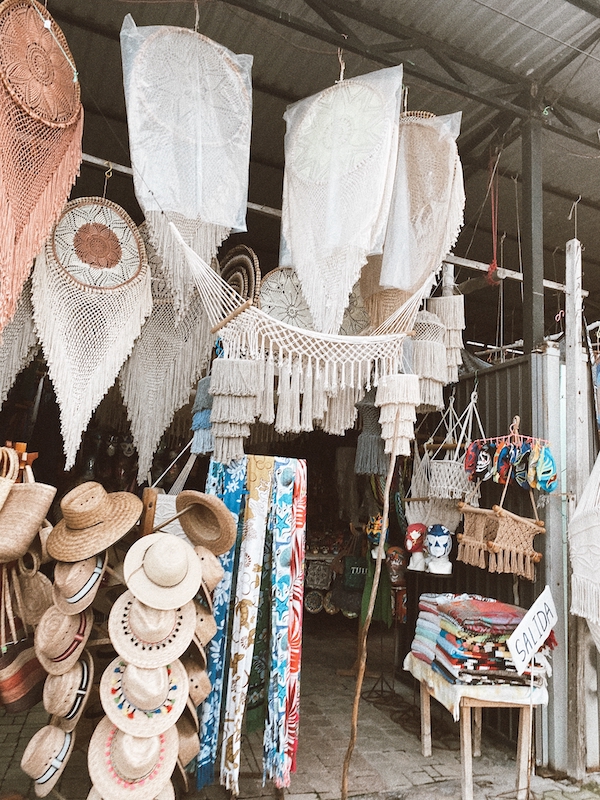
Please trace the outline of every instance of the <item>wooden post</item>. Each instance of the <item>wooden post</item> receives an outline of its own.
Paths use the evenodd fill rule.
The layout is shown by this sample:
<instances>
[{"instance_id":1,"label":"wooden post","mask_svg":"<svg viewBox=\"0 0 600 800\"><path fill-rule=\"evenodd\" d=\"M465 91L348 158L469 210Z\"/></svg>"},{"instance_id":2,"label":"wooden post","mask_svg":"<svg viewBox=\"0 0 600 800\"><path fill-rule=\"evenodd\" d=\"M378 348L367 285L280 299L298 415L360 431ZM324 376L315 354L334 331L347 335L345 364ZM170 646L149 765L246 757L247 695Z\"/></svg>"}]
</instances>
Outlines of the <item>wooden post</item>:
<instances>
[{"instance_id":1,"label":"wooden post","mask_svg":"<svg viewBox=\"0 0 600 800\"><path fill-rule=\"evenodd\" d=\"M421 725L421 737L422 755L429 758L432 754L431 717L431 699L428 687L425 681L420 681L420 703Z\"/></svg>"}]
</instances>

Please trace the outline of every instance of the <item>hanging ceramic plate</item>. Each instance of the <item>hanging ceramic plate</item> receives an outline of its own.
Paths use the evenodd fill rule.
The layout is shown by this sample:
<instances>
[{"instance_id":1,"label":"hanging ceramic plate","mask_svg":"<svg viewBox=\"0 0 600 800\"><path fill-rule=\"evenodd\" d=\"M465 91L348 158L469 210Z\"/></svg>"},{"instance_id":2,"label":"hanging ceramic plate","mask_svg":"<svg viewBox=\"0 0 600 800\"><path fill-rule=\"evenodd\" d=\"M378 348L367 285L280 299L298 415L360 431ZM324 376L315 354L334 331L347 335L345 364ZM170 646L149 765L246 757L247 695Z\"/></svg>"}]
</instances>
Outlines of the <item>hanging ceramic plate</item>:
<instances>
[{"instance_id":1,"label":"hanging ceramic plate","mask_svg":"<svg viewBox=\"0 0 600 800\"><path fill-rule=\"evenodd\" d=\"M304 608L310 613L315 614L320 612L323 608L323 595L321 591L317 590L312 590L307 592L304 598Z\"/></svg>"},{"instance_id":2,"label":"hanging ceramic plate","mask_svg":"<svg viewBox=\"0 0 600 800\"><path fill-rule=\"evenodd\" d=\"M261 275L258 257L252 249L244 245L239 245L228 251L220 265L220 274L224 281L234 288L238 294L246 300L251 299L255 305L259 299L261 286Z\"/></svg>"},{"instance_id":3,"label":"hanging ceramic plate","mask_svg":"<svg viewBox=\"0 0 600 800\"><path fill-rule=\"evenodd\" d=\"M325 595L323 599L323 607L326 613L332 615L337 614L341 609L333 603L331 599L332 592L328 591Z\"/></svg>"},{"instance_id":4,"label":"hanging ceramic plate","mask_svg":"<svg viewBox=\"0 0 600 800\"><path fill-rule=\"evenodd\" d=\"M145 248L135 223L118 205L99 197L85 197L67 204L53 232L50 242L54 258L71 279L84 286L108 290L115 289L133 280L147 264Z\"/></svg>"}]
</instances>

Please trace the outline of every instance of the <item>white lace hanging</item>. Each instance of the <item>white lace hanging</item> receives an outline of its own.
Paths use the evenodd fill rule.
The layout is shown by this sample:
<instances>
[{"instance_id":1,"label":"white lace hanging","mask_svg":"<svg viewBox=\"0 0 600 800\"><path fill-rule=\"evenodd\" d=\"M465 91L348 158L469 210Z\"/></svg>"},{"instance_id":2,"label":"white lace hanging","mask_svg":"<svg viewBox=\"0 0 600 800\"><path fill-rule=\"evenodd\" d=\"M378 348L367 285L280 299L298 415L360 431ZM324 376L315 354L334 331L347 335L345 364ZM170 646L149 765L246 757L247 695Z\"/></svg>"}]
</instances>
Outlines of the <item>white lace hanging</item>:
<instances>
[{"instance_id":1,"label":"white lace hanging","mask_svg":"<svg viewBox=\"0 0 600 800\"><path fill-rule=\"evenodd\" d=\"M235 54L213 41L189 29L169 26L137 27L131 15L126 15L121 31L121 42L130 149L136 195L149 226L150 234L171 280L175 310L180 314L187 305L192 284L185 258L169 230L169 222L173 222L187 243L209 264L228 233L246 230L245 218L247 197L251 120L251 56Z\"/></svg>"},{"instance_id":2,"label":"white lace hanging","mask_svg":"<svg viewBox=\"0 0 600 800\"><path fill-rule=\"evenodd\" d=\"M401 115L397 164L393 197L384 248L380 282L383 288L398 288L411 294L428 278L430 289L444 257L452 248L462 227L465 198L461 163L458 154L456 141L460 128L460 113L439 117L423 112L408 112Z\"/></svg>"},{"instance_id":3,"label":"white lace hanging","mask_svg":"<svg viewBox=\"0 0 600 800\"><path fill-rule=\"evenodd\" d=\"M43 250L37 258L33 274L32 293L35 323L59 406L67 471L73 466L82 435L95 409L114 382L152 308L151 282L144 244L135 224L122 208L102 198L81 198L67 204Z\"/></svg>"},{"instance_id":4,"label":"white lace hanging","mask_svg":"<svg viewBox=\"0 0 600 800\"><path fill-rule=\"evenodd\" d=\"M295 267L317 331L338 333L349 295L369 254L381 252L387 224L397 157L398 118L400 109L403 67L399 66L342 81L315 95L292 105L286 110L285 163L282 208L282 248L280 264Z\"/></svg>"},{"instance_id":5,"label":"white lace hanging","mask_svg":"<svg viewBox=\"0 0 600 800\"><path fill-rule=\"evenodd\" d=\"M463 294L427 298L427 309L438 317L446 329L445 343L446 347L446 358L448 370L448 383L456 383L458 379L458 369L462 362L462 355L463 341L462 332L465 328L464 298Z\"/></svg>"},{"instance_id":6,"label":"white lace hanging","mask_svg":"<svg viewBox=\"0 0 600 800\"><path fill-rule=\"evenodd\" d=\"M171 292L162 269L162 262L148 238L147 225L142 225L139 230L146 247L152 280L152 313L145 323L130 356L120 372L120 386L130 423L131 431L138 454L138 482L142 483L151 467L153 457L163 433L171 422L176 411L189 401L191 391L208 362L213 338L204 308L197 292L191 298L186 310L178 321Z\"/></svg>"},{"instance_id":7,"label":"white lace hanging","mask_svg":"<svg viewBox=\"0 0 600 800\"><path fill-rule=\"evenodd\" d=\"M33 311L31 297L31 280L28 280L24 285L16 306L15 314L2 331L0 346L0 407L2 406L17 376L32 360L35 354L38 342L33 321Z\"/></svg>"}]
</instances>

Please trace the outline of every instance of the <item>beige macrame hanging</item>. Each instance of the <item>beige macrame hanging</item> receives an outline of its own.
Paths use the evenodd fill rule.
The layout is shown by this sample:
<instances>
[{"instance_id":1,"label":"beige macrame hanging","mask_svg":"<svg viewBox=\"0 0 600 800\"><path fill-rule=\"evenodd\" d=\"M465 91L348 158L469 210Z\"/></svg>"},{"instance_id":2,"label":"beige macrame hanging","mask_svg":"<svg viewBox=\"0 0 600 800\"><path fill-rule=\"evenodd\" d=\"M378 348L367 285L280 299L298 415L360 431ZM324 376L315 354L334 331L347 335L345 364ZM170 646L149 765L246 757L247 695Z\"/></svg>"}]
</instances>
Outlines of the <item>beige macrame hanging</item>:
<instances>
[{"instance_id":1,"label":"beige macrame hanging","mask_svg":"<svg viewBox=\"0 0 600 800\"><path fill-rule=\"evenodd\" d=\"M445 404L444 400L443 389L447 382L448 373L446 359L446 347L445 343L446 331L444 326L436 315L426 311L420 311L417 315L414 327L413 350L413 371L419 375L420 391L420 402L417 410L421 413L442 410Z\"/></svg>"},{"instance_id":2,"label":"beige macrame hanging","mask_svg":"<svg viewBox=\"0 0 600 800\"><path fill-rule=\"evenodd\" d=\"M37 259L33 275L33 302L35 323L59 406L67 470L73 466L83 433L95 409L114 382L152 308L150 275L144 244L135 224L121 207L103 198L81 198L67 204L50 237Z\"/></svg>"},{"instance_id":3,"label":"beige macrame hanging","mask_svg":"<svg viewBox=\"0 0 600 800\"><path fill-rule=\"evenodd\" d=\"M0 344L0 408L4 402L17 376L32 360L35 354L38 343L33 321L33 311L31 297L31 281L27 280L24 286L13 316L2 332L2 340Z\"/></svg>"},{"instance_id":4,"label":"beige macrame hanging","mask_svg":"<svg viewBox=\"0 0 600 800\"><path fill-rule=\"evenodd\" d=\"M378 383L375 401L375 405L381 409L379 419L385 444L385 452L391 454L393 458L399 455L410 456L410 443L414 438L414 423L416 419L416 413L415 409L419 402L419 376L410 374L398 374L383 376Z\"/></svg>"},{"instance_id":5,"label":"beige macrame hanging","mask_svg":"<svg viewBox=\"0 0 600 800\"><path fill-rule=\"evenodd\" d=\"M445 342L446 346L446 356L448 371L448 383L456 383L458 379L458 369L462 362L462 355L463 341L462 332L465 328L464 298L463 294L434 297L427 299L427 310L436 315L446 328Z\"/></svg>"},{"instance_id":6,"label":"beige macrame hanging","mask_svg":"<svg viewBox=\"0 0 600 800\"><path fill-rule=\"evenodd\" d=\"M152 313L145 323L130 356L120 372L120 386L131 427L131 431L138 454L138 482L143 483L151 467L153 457L163 433L173 419L175 412L189 401L191 392L208 362L213 339L207 317L198 292L191 299L186 310L178 321L170 288L162 269L162 262L148 238L147 228L145 224L139 229L146 248L152 280Z\"/></svg>"},{"instance_id":7,"label":"beige macrame hanging","mask_svg":"<svg viewBox=\"0 0 600 800\"><path fill-rule=\"evenodd\" d=\"M75 65L64 36L44 6L34 0L6 0L0 4L0 201L2 209L0 224L0 331L11 318L34 259L51 229L67 199L80 167L83 114Z\"/></svg>"}]
</instances>

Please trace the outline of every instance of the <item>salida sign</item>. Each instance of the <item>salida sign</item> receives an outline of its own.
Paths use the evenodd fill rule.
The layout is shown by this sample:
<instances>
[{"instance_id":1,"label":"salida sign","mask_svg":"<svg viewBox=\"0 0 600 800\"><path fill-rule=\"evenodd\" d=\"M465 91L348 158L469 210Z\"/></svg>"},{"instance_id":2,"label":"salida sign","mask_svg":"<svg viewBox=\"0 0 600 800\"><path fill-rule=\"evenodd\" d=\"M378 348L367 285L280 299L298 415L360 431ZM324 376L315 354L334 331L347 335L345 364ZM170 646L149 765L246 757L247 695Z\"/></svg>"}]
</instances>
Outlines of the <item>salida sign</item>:
<instances>
[{"instance_id":1,"label":"salida sign","mask_svg":"<svg viewBox=\"0 0 600 800\"><path fill-rule=\"evenodd\" d=\"M545 642L558 620L555 605L548 585L536 600L508 640L507 644L513 659L517 671L520 675L525 671L533 656Z\"/></svg>"}]
</instances>

